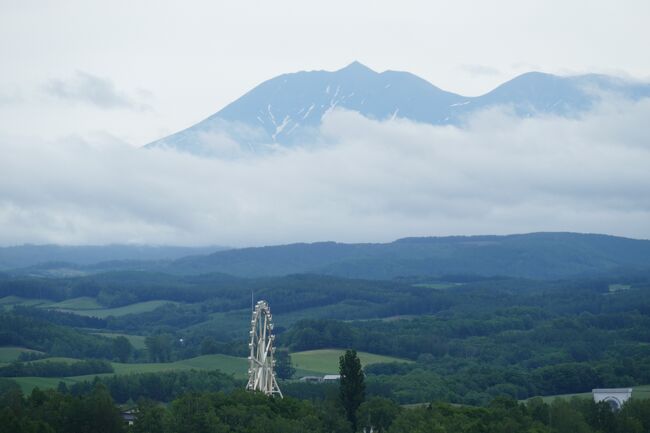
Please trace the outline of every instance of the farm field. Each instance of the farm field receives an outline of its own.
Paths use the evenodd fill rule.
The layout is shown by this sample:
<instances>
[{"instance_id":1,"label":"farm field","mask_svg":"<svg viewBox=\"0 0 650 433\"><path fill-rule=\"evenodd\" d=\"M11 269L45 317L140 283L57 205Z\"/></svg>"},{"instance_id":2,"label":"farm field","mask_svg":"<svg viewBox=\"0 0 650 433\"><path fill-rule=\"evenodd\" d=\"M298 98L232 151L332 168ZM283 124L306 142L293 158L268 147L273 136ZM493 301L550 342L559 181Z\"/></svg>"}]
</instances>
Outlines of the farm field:
<instances>
[{"instance_id":1,"label":"farm field","mask_svg":"<svg viewBox=\"0 0 650 433\"><path fill-rule=\"evenodd\" d=\"M52 301L44 299L38 299L24 298L17 296L12 295L0 298L0 309L9 309L16 305L29 306L37 306L48 305L52 303Z\"/></svg>"},{"instance_id":2,"label":"farm field","mask_svg":"<svg viewBox=\"0 0 650 433\"><path fill-rule=\"evenodd\" d=\"M176 303L172 301L162 300L154 300L150 301L136 303L120 307L110 308L88 309L79 309L76 303L76 309L68 308L53 308L59 311L72 313L84 316L103 318L111 316L117 317L129 314L138 314L152 311L161 306L170 303ZM48 304L47 308L51 308L52 306Z\"/></svg>"},{"instance_id":3,"label":"farm field","mask_svg":"<svg viewBox=\"0 0 650 433\"><path fill-rule=\"evenodd\" d=\"M34 388L45 389L57 388L60 382L64 382L67 385L71 385L78 381L77 380L66 378L59 378L37 377L21 377L19 378L13 378L11 379L17 382L21 389L24 394L29 394Z\"/></svg>"},{"instance_id":4,"label":"farm field","mask_svg":"<svg viewBox=\"0 0 650 433\"><path fill-rule=\"evenodd\" d=\"M40 353L37 351L33 350L22 347L0 347L0 363L10 363L17 360L21 352L31 352Z\"/></svg>"},{"instance_id":5,"label":"farm field","mask_svg":"<svg viewBox=\"0 0 650 433\"><path fill-rule=\"evenodd\" d=\"M79 297L65 300L60 302L48 304L42 306L49 309L64 310L91 310L104 309L105 307L97 302L96 298L90 297Z\"/></svg>"},{"instance_id":6,"label":"farm field","mask_svg":"<svg viewBox=\"0 0 650 433\"><path fill-rule=\"evenodd\" d=\"M187 359L169 363L134 363L130 364L120 363L111 363L114 369L115 374L125 374L152 373L168 371L189 370L193 369L198 370L219 370L227 374L233 375L239 378L245 378L247 373L247 359L225 355L215 354L213 355L204 355L194 358ZM29 393L34 387L45 388L56 388L61 380L68 384L87 380L91 380L96 376L109 376L113 373L107 373L103 374L95 374L62 378L23 377L11 378L19 384L24 392ZM68 358L47 358L47 360L53 361L74 362L79 360Z\"/></svg>"},{"instance_id":7,"label":"farm field","mask_svg":"<svg viewBox=\"0 0 650 433\"><path fill-rule=\"evenodd\" d=\"M107 308L97 302L96 298L90 297L81 297L68 299L60 302L55 302L43 299L29 299L16 296L7 296L0 299L0 309L10 309L14 306L18 306L35 307L48 309L85 316L101 318L105 318L111 316L117 317L129 314L136 314L150 312L163 305L170 303L178 304L177 302L165 300L154 300L135 303L119 307Z\"/></svg>"},{"instance_id":8,"label":"farm field","mask_svg":"<svg viewBox=\"0 0 650 433\"><path fill-rule=\"evenodd\" d=\"M145 349L145 337L140 335L134 335L118 333L102 332L95 332L92 334L102 336L113 339L121 336L126 337L135 349Z\"/></svg>"},{"instance_id":9,"label":"farm field","mask_svg":"<svg viewBox=\"0 0 650 433\"><path fill-rule=\"evenodd\" d=\"M324 374L337 374L339 369L339 357L343 355L346 351L338 349L322 349L320 350L315 350L291 353L292 365L299 371L305 371ZM388 356L380 355L364 352L357 352L363 366L378 363L402 362L409 363L414 362L409 360Z\"/></svg>"},{"instance_id":10,"label":"farm field","mask_svg":"<svg viewBox=\"0 0 650 433\"><path fill-rule=\"evenodd\" d=\"M152 373L179 370L219 370L225 373L242 379L246 377L248 368L247 359L233 356L218 354L213 354L167 363L111 363L114 368L114 374L125 374ZM338 359L345 351L334 349L317 350L298 352L291 354L293 364L297 371L296 377L312 374L336 374L338 370ZM56 388L61 380L68 384L86 380L91 380L96 376L107 376L113 373L106 374L78 376L63 378L20 377L12 379L19 383L23 392L30 392L34 387L45 388ZM362 352L358 352L359 357L363 365L367 365L381 362L413 362L398 358ZM53 361L68 362L72 363L79 360L71 358L54 357L41 360L35 362Z\"/></svg>"},{"instance_id":11,"label":"farm field","mask_svg":"<svg viewBox=\"0 0 650 433\"><path fill-rule=\"evenodd\" d=\"M192 369L203 370L213 370L217 369L227 374L232 374L239 377L245 377L247 373L247 360L243 358L219 354L205 355L197 357L169 363L144 363L134 364L112 363L114 369L116 374L144 373L177 370L188 370Z\"/></svg>"}]
</instances>

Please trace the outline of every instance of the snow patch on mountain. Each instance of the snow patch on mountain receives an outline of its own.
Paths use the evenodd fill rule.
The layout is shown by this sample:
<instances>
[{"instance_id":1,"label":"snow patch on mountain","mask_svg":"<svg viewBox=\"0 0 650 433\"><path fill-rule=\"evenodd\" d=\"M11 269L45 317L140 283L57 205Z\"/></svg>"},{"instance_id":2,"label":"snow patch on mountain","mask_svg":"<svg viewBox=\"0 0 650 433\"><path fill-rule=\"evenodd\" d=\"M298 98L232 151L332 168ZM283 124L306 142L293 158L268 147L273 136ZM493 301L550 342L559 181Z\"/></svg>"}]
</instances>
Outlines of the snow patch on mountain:
<instances>
[{"instance_id":1,"label":"snow patch on mountain","mask_svg":"<svg viewBox=\"0 0 650 433\"><path fill-rule=\"evenodd\" d=\"M474 113L497 106L506 106L519 117L533 117L541 114L572 117L591 109L605 93L636 100L650 96L650 84L630 82L612 77L594 74L564 77L537 72L523 74L478 97L467 97L445 91L408 72L386 71L378 73L356 61L344 68L334 72L324 71L300 72L282 75L262 83L240 98L206 119L184 130L149 144L146 147L165 147L202 154L215 147L215 137L224 142L226 148L231 149L233 141L249 152L264 152L279 146L298 146L318 140L318 130L323 118L335 109L340 109L357 112L370 119L391 121L399 118L434 125L454 125L462 128ZM200 142L206 131L210 133L210 145Z\"/></svg>"}]
</instances>

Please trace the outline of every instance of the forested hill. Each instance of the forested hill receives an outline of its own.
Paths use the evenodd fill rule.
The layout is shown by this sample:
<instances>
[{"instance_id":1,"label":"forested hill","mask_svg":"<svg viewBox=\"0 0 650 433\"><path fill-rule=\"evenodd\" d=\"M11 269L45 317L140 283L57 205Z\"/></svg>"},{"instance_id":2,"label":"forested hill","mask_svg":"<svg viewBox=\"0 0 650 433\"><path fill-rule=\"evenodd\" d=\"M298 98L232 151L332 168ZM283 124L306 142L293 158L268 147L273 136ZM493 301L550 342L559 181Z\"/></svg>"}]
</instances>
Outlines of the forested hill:
<instances>
[{"instance_id":1,"label":"forested hill","mask_svg":"<svg viewBox=\"0 0 650 433\"><path fill-rule=\"evenodd\" d=\"M650 241L595 234L560 233L534 233L518 235L496 236L468 236L407 238L384 244L348 244L329 242L237 249L217 252L209 255L188 257L176 260L169 266L168 271L180 273L200 273L219 272L239 276L273 276L297 273L315 273L347 277L374 279L389 279L407 276L437 276L467 274L483 276L505 275L516 277L551 279L606 272L622 268L639 269L650 269Z\"/></svg>"},{"instance_id":2,"label":"forested hill","mask_svg":"<svg viewBox=\"0 0 650 433\"><path fill-rule=\"evenodd\" d=\"M225 247L214 246L210 247L184 247L137 245L97 245L75 246L51 245L22 245L18 246L0 247L0 270L21 268L54 262L75 265L87 266L110 261L154 261L171 260L195 254L206 254L216 251L225 249Z\"/></svg>"}]
</instances>

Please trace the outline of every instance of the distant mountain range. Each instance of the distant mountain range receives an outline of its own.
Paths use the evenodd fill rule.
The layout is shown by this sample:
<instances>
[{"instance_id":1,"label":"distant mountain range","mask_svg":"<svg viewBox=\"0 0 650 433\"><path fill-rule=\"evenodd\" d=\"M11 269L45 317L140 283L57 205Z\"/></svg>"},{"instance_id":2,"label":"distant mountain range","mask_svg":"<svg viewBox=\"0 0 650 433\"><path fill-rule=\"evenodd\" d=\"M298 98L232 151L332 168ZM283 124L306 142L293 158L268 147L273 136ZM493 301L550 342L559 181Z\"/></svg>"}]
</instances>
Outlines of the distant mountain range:
<instances>
[{"instance_id":1,"label":"distant mountain range","mask_svg":"<svg viewBox=\"0 0 650 433\"><path fill-rule=\"evenodd\" d=\"M74 252L61 247L58 255L52 255L54 246L44 247L46 252L39 252L37 247L30 247L32 252L30 259L32 263L39 257L52 261L72 263L48 263L13 272L26 275L64 276L120 270L137 270L186 275L218 273L241 277L279 276L310 273L352 278L375 279L393 279L403 277L442 277L452 275L518 277L540 279L554 279L595 275L621 271L650 270L650 241L592 234L562 233L533 233L519 235L497 236L466 236L407 238L384 244L348 244L331 242L307 243L216 251L210 254L204 249L142 249L140 253L119 249L125 247L87 247L85 254L82 246ZM17 250L0 249L1 264L25 262L16 258ZM178 258L183 252L192 256ZM97 263L100 258L113 261ZM139 261L130 263L127 258Z\"/></svg>"},{"instance_id":2,"label":"distant mountain range","mask_svg":"<svg viewBox=\"0 0 650 433\"><path fill-rule=\"evenodd\" d=\"M224 247L185 247L163 246L131 245L75 246L47 245L19 245L21 246L0 247L0 270L6 270L36 266L57 267L73 265L78 266L87 266L110 262L120 262L124 261L135 262L168 261L191 255L206 254L225 249Z\"/></svg>"},{"instance_id":3,"label":"distant mountain range","mask_svg":"<svg viewBox=\"0 0 650 433\"><path fill-rule=\"evenodd\" d=\"M384 244L345 244L330 242L226 250L208 255L180 259L173 262L167 270L182 273L198 273L219 272L242 277L314 273L353 278L378 279L391 279L400 277L457 275L500 276L551 279L589 275L614 271L621 268L650 269L650 241L592 234L562 233L532 233L519 235L497 236L466 236L407 238Z\"/></svg>"},{"instance_id":4,"label":"distant mountain range","mask_svg":"<svg viewBox=\"0 0 650 433\"><path fill-rule=\"evenodd\" d=\"M277 145L290 146L316 139L322 118L330 111L337 108L355 111L369 118L381 120L400 118L435 125L462 125L469 114L488 107L506 105L518 115L526 117L541 114L553 114L563 116L576 115L589 109L607 92L631 99L650 97L650 84L632 82L610 76L593 74L563 77L539 72L529 72L514 78L482 96L468 97L445 91L411 73L395 71L376 72L355 61L339 71L313 71L284 74L264 82L224 108L202 121L186 129L151 143L145 147L168 147L197 154L218 155L224 149L238 144L243 151L262 152Z\"/></svg>"}]
</instances>

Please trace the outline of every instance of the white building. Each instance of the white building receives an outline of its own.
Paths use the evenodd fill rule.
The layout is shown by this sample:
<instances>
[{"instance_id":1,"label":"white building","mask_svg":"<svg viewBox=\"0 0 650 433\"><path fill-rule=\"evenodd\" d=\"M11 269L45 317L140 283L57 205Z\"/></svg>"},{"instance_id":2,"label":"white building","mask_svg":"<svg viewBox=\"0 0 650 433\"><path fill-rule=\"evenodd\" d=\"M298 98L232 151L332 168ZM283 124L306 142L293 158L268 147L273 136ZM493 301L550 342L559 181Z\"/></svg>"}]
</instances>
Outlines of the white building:
<instances>
[{"instance_id":1,"label":"white building","mask_svg":"<svg viewBox=\"0 0 650 433\"><path fill-rule=\"evenodd\" d=\"M328 375L324 375L323 378L323 382L332 382L339 381L340 379L340 375L336 374L330 374Z\"/></svg>"},{"instance_id":2,"label":"white building","mask_svg":"<svg viewBox=\"0 0 650 433\"><path fill-rule=\"evenodd\" d=\"M632 392L632 388L611 388L609 389L593 389L592 391L594 400L596 403L603 402L607 402L613 410L619 410L625 402L631 398Z\"/></svg>"}]
</instances>

